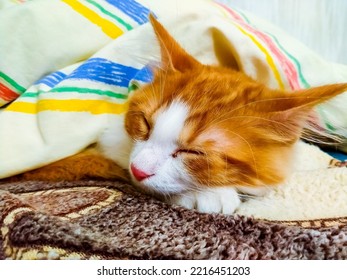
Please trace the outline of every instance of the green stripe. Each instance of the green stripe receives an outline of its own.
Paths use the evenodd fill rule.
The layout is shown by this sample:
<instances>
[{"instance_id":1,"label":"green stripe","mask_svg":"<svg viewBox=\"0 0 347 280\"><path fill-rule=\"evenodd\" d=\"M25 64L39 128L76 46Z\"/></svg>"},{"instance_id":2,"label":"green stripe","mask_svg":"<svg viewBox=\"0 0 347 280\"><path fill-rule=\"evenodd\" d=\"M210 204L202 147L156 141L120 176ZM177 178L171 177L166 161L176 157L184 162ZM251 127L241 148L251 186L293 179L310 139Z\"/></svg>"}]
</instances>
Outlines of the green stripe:
<instances>
[{"instance_id":1,"label":"green stripe","mask_svg":"<svg viewBox=\"0 0 347 280\"><path fill-rule=\"evenodd\" d=\"M127 95L122 94L120 93L116 93L111 91L107 91L94 89L85 88L69 87L60 87L58 88L53 89L49 92L72 92L85 93L89 93L101 95L104 95L121 99L127 99Z\"/></svg>"},{"instance_id":2,"label":"green stripe","mask_svg":"<svg viewBox=\"0 0 347 280\"><path fill-rule=\"evenodd\" d=\"M21 97L37 97L39 93L43 92L44 91L40 91L36 92L26 92L21 95Z\"/></svg>"},{"instance_id":3,"label":"green stripe","mask_svg":"<svg viewBox=\"0 0 347 280\"><path fill-rule=\"evenodd\" d=\"M92 0L86 0L86 2L87 2L95 7L100 11L105 14L117 21L117 22L121 24L128 30L134 29L133 28L133 27L120 18L108 11L99 4Z\"/></svg>"},{"instance_id":4,"label":"green stripe","mask_svg":"<svg viewBox=\"0 0 347 280\"><path fill-rule=\"evenodd\" d=\"M135 84L131 84L133 85L130 85L128 89L128 93L129 93L138 89L139 89L139 86Z\"/></svg>"},{"instance_id":5,"label":"green stripe","mask_svg":"<svg viewBox=\"0 0 347 280\"><path fill-rule=\"evenodd\" d=\"M301 69L301 65L299 61L287 51L283 47L275 36L267 32L263 32L265 33L271 37L276 43L281 50L295 63L300 80L304 86L306 88L310 88L311 86L306 80L303 75ZM319 106L316 107L327 129L333 132L337 129L331 124L327 121L326 115L323 109ZM249 19L240 11L235 9L248 24L252 25Z\"/></svg>"},{"instance_id":6,"label":"green stripe","mask_svg":"<svg viewBox=\"0 0 347 280\"><path fill-rule=\"evenodd\" d=\"M266 32L266 34L270 36L276 43L281 50L295 63L298 71L299 77L301 81L305 88L307 88L311 87L310 85L305 79L302 73L301 66L301 65L297 59L287 51L286 51L275 36L271 34Z\"/></svg>"},{"instance_id":7,"label":"green stripe","mask_svg":"<svg viewBox=\"0 0 347 280\"><path fill-rule=\"evenodd\" d=\"M241 15L241 18L242 16L244 20L249 24L251 24L251 23L247 16L239 10L234 8L233 6L233 10L234 10Z\"/></svg>"},{"instance_id":8,"label":"green stripe","mask_svg":"<svg viewBox=\"0 0 347 280\"><path fill-rule=\"evenodd\" d=\"M25 88L21 86L8 76L2 72L0 72L0 78L1 78L11 85L14 88L19 92L22 93L26 90Z\"/></svg>"},{"instance_id":9,"label":"green stripe","mask_svg":"<svg viewBox=\"0 0 347 280\"><path fill-rule=\"evenodd\" d=\"M305 79L303 75L301 70L301 66L298 60L292 55L283 47L275 36L267 32L263 31L263 32L271 37L282 51L294 62L297 68L298 75L302 84L303 84L305 88L307 88L311 87L310 85ZM247 18L245 14L240 11L233 8L247 23L248 24L253 26L249 19Z\"/></svg>"},{"instance_id":10,"label":"green stripe","mask_svg":"<svg viewBox=\"0 0 347 280\"><path fill-rule=\"evenodd\" d=\"M84 88L72 87L60 87L51 90L47 92L43 91L33 92L26 92L21 96L24 97L36 97L41 93L60 92L75 92L80 93L95 94L107 96L116 98L121 99L127 99L127 95L110 91L99 90L95 89Z\"/></svg>"},{"instance_id":11,"label":"green stripe","mask_svg":"<svg viewBox=\"0 0 347 280\"><path fill-rule=\"evenodd\" d=\"M323 108L321 106L317 106L316 108L322 118L323 121L325 125L331 132L335 132L336 130L336 128L331 124L327 121L327 118Z\"/></svg>"},{"instance_id":12,"label":"green stripe","mask_svg":"<svg viewBox=\"0 0 347 280\"><path fill-rule=\"evenodd\" d=\"M269 33L265 33L268 35L273 39L281 50L294 62L297 68L297 72L301 82L304 86L306 88L310 88L311 86L306 80L303 75L301 69L301 65L299 61L282 47L282 45L281 45L276 37ZM326 115L322 109L318 106L319 107L316 107L327 129L331 131L332 132L336 131L336 128L331 124L327 121L327 119Z\"/></svg>"}]
</instances>

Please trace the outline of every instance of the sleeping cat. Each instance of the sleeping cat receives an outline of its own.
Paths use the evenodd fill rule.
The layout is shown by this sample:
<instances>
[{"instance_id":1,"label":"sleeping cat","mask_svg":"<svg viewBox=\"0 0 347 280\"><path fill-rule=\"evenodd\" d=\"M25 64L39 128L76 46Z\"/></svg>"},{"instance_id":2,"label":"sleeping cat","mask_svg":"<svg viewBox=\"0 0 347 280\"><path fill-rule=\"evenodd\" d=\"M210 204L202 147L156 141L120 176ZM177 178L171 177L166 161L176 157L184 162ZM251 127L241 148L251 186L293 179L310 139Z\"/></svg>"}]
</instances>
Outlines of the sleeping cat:
<instances>
[{"instance_id":1,"label":"sleeping cat","mask_svg":"<svg viewBox=\"0 0 347 280\"><path fill-rule=\"evenodd\" d=\"M127 178L124 168L128 169L133 183L146 192L158 195L170 203L178 204L188 208L195 208L202 212L212 212L233 213L240 203L239 192L256 195L262 194L267 187L279 185L290 173L290 163L294 156L295 146L301 135L303 127L310 114L313 107L347 90L347 84L328 85L299 91L294 93L270 89L238 71L218 66L203 65L190 55L177 43L154 17L149 16L161 48L161 67L154 69L154 80L134 93L130 100L129 109L125 117L125 128L133 144L126 166L110 155L115 143L112 142L112 129L103 134L96 148L90 148L79 154L21 175L24 179L73 180L87 178Z\"/></svg>"}]
</instances>

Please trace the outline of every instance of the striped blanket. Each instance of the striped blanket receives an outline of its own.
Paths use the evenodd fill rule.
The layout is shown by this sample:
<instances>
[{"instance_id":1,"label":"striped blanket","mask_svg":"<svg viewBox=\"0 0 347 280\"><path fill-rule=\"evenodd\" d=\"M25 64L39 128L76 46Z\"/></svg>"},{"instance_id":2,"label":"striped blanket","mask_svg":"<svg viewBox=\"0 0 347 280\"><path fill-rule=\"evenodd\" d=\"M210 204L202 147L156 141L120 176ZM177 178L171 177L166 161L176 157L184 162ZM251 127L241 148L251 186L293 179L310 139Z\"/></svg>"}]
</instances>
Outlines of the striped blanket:
<instances>
[{"instance_id":1,"label":"striped blanket","mask_svg":"<svg viewBox=\"0 0 347 280\"><path fill-rule=\"evenodd\" d=\"M253 16L224 5L215 1L199 0L182 1L176 0L155 1L151 0L43 0L19 1L1 0L0 8L0 179L56 161L76 153L98 140L103 131L111 126L119 130L120 138L124 138L123 119L129 95L144 83L151 81L152 76L148 66L158 62L159 48L147 18L151 10L177 40L194 56L203 63L231 65L235 64L250 76L274 88L289 89L293 90L323 84L347 81L347 67L327 62L279 29ZM346 136L347 120L345 109L347 94L317 108L315 122L322 129Z\"/></svg>"}]
</instances>

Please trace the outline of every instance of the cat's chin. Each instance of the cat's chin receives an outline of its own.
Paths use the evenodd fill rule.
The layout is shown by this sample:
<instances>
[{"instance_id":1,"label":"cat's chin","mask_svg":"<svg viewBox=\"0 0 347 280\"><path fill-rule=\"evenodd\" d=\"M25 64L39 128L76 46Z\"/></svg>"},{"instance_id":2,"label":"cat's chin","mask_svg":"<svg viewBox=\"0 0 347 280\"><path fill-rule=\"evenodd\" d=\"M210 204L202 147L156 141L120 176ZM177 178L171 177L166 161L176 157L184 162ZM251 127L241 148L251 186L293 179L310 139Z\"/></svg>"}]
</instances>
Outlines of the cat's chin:
<instances>
[{"instance_id":1,"label":"cat's chin","mask_svg":"<svg viewBox=\"0 0 347 280\"><path fill-rule=\"evenodd\" d=\"M172 182L158 182L153 178L149 178L144 180L140 182L133 178L132 177L132 182L141 192L157 197L163 198L181 194L185 192L186 192L187 188L186 185L178 183Z\"/></svg>"}]
</instances>

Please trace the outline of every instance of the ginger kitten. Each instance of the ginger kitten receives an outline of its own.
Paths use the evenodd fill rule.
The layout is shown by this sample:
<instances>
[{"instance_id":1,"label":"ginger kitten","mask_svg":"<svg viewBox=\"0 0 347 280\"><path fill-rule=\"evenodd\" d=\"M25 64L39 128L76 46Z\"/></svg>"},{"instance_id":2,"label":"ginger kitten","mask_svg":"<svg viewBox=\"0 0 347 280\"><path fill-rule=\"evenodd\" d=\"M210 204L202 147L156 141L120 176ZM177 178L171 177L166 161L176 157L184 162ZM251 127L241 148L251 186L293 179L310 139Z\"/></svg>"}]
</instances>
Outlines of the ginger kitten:
<instances>
[{"instance_id":1,"label":"ginger kitten","mask_svg":"<svg viewBox=\"0 0 347 280\"><path fill-rule=\"evenodd\" d=\"M133 148L129 156L129 170L133 183L147 192L160 196L169 202L181 205L188 208L195 208L202 212L212 212L233 213L240 203L238 191L254 194L262 194L263 187L274 186L282 182L290 172L289 163L293 158L295 143L299 140L304 125L313 107L347 90L347 84L328 85L295 92L296 93L270 89L238 71L218 66L203 65L191 56L177 43L154 17L149 16L161 48L161 68L154 69L154 81L134 93L130 100L129 110L125 117L125 128L133 143ZM112 139L112 131L107 131L100 140L99 149L94 149L22 175L26 179L72 180L84 178L109 178L126 177L119 165L110 159L109 152L113 143L104 139Z\"/></svg>"}]
</instances>

